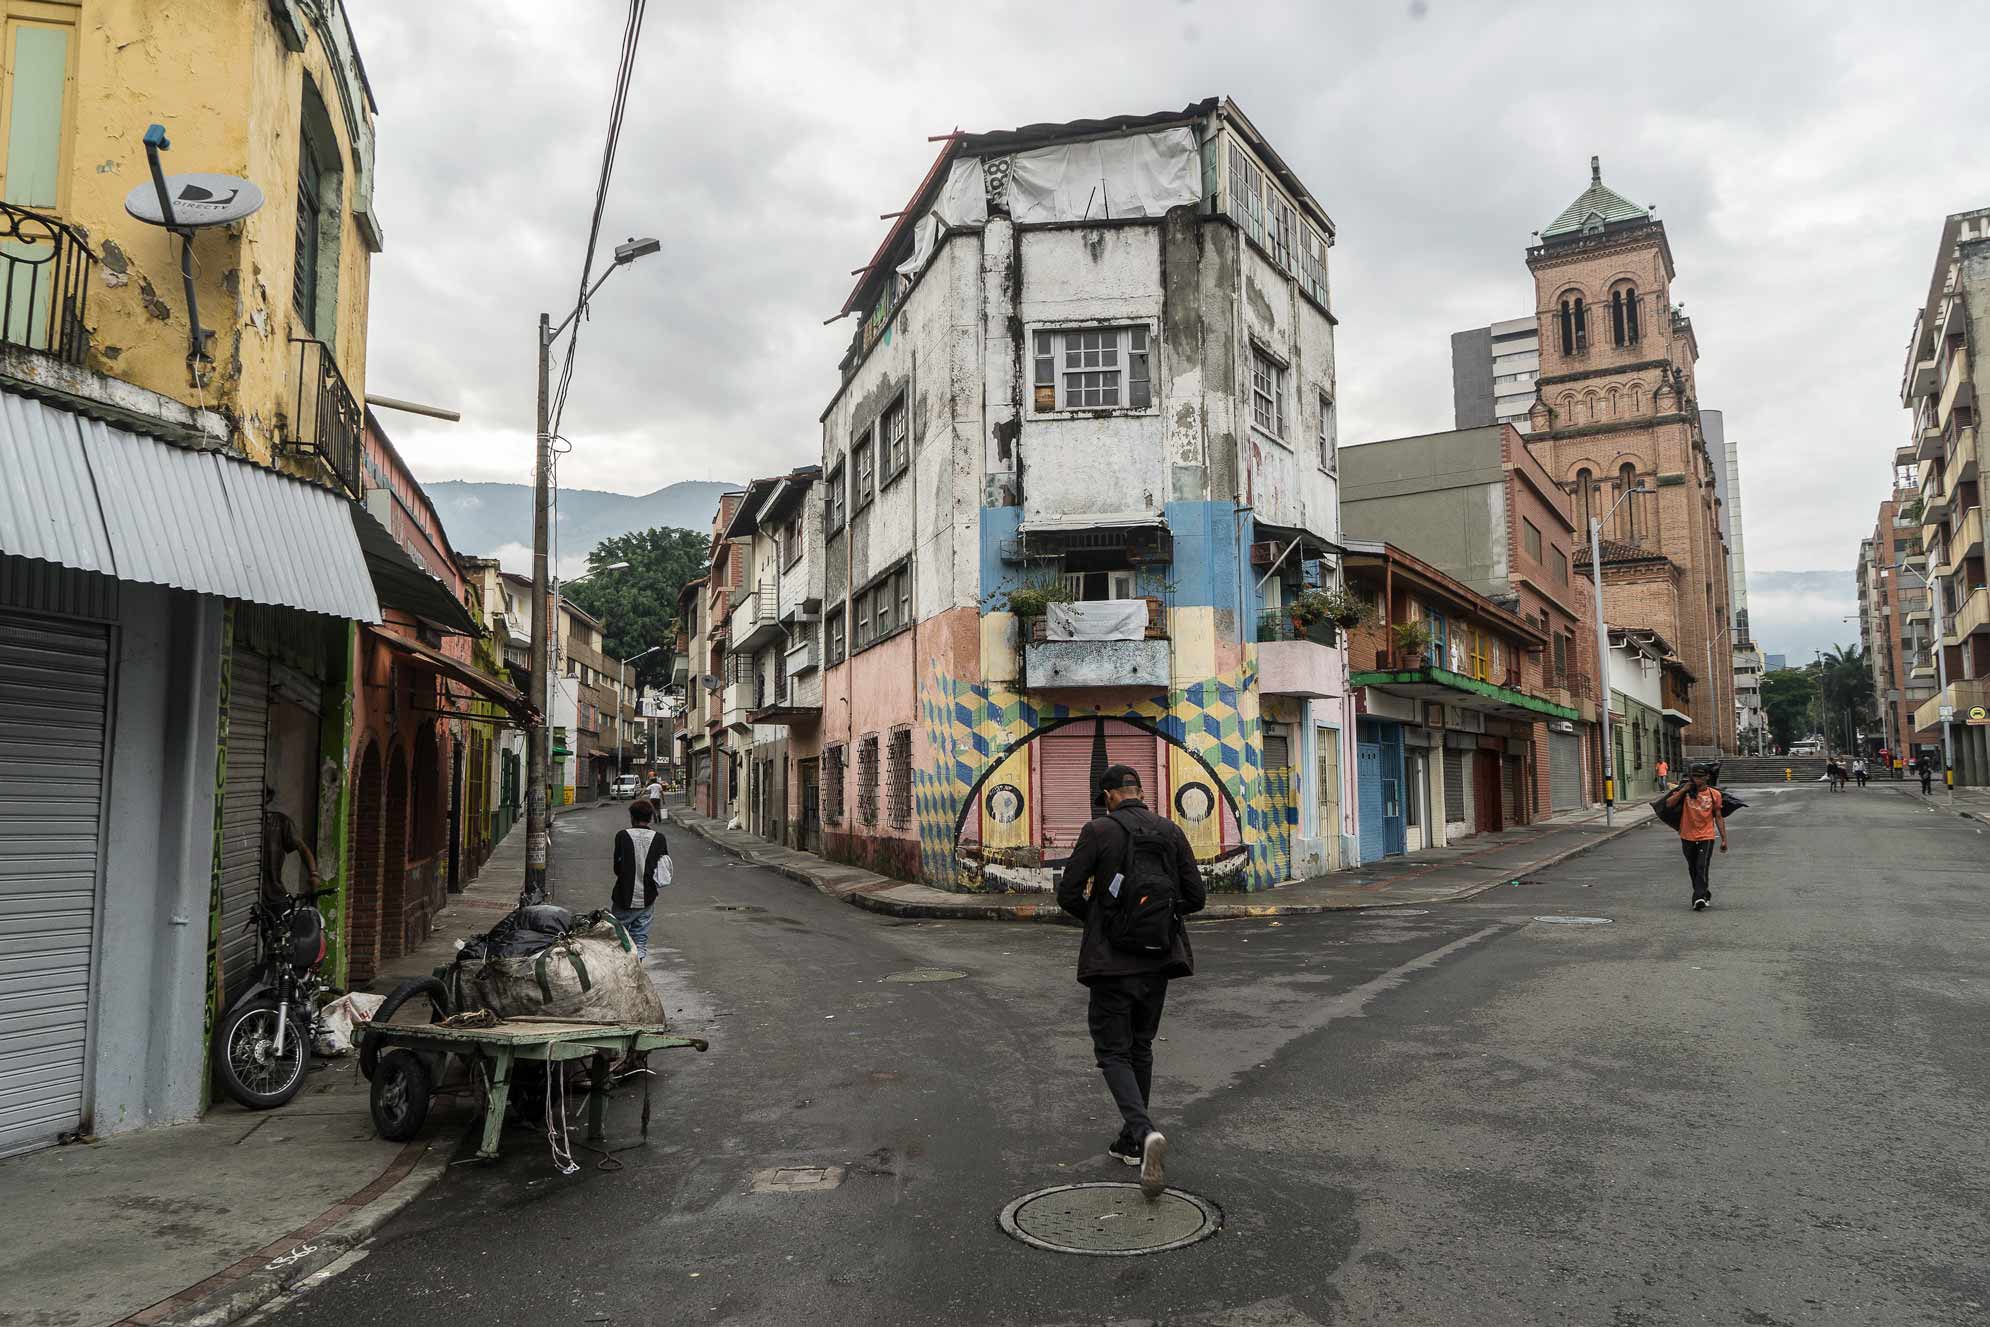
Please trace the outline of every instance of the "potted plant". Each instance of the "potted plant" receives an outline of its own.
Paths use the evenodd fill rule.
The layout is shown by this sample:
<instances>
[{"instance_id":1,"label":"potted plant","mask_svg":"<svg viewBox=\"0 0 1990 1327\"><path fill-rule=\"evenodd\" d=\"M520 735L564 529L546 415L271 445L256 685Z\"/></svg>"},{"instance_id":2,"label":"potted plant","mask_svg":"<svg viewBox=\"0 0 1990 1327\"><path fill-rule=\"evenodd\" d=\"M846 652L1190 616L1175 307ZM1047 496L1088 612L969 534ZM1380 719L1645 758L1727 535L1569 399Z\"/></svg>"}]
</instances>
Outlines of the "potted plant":
<instances>
[{"instance_id":1,"label":"potted plant","mask_svg":"<svg viewBox=\"0 0 1990 1327\"><path fill-rule=\"evenodd\" d=\"M1368 620L1373 607L1353 592L1343 587L1332 587L1312 592L1319 602L1326 619L1331 621L1344 630L1350 630Z\"/></svg>"},{"instance_id":2,"label":"potted plant","mask_svg":"<svg viewBox=\"0 0 1990 1327\"><path fill-rule=\"evenodd\" d=\"M1427 622L1421 619L1396 623L1392 629L1401 668L1418 669L1423 666L1425 656L1432 640L1431 630Z\"/></svg>"},{"instance_id":3,"label":"potted plant","mask_svg":"<svg viewBox=\"0 0 1990 1327\"><path fill-rule=\"evenodd\" d=\"M1009 590L1002 599L1003 607L1018 618L1027 620L1043 617L1051 603L1070 602L1074 597L1068 585L1059 577Z\"/></svg>"}]
</instances>

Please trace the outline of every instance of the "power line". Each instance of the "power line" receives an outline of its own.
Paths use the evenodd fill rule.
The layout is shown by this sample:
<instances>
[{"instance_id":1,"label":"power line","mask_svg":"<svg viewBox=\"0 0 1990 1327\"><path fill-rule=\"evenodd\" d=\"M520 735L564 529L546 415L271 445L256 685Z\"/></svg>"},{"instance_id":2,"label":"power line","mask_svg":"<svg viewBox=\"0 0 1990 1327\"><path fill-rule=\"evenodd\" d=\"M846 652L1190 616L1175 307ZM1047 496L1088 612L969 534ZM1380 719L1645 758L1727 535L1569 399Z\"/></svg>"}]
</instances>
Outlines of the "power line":
<instances>
[{"instance_id":1,"label":"power line","mask_svg":"<svg viewBox=\"0 0 1990 1327\"><path fill-rule=\"evenodd\" d=\"M577 315L571 332L551 410L551 431L557 434L574 371L580 326L586 320L589 284L624 120L635 59L648 0L630 0L618 65L590 225L590 231L578 283Z\"/></svg>"}]
</instances>

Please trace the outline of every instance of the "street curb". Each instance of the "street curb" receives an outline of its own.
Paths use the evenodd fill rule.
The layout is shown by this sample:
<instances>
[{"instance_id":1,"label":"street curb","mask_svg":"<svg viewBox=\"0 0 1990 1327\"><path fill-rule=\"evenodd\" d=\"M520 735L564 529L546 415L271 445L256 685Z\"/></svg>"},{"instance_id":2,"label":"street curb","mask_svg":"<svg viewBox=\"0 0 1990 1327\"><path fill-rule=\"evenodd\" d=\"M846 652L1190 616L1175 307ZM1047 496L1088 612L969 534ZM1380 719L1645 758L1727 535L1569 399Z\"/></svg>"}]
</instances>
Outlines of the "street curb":
<instances>
[{"instance_id":1,"label":"street curb","mask_svg":"<svg viewBox=\"0 0 1990 1327\"><path fill-rule=\"evenodd\" d=\"M112 1327L225 1327L292 1291L310 1277L364 1245L377 1230L445 1174L463 1135L448 1130L443 1137L406 1144L374 1180L308 1223L203 1281L121 1320Z\"/></svg>"},{"instance_id":2,"label":"street curb","mask_svg":"<svg viewBox=\"0 0 1990 1327\"><path fill-rule=\"evenodd\" d=\"M1914 789L1903 787L1894 787L1893 789L1920 805L1926 805L1940 813L1944 808L1933 801L1931 795L1925 797ZM1953 808L1956 815L1960 818L1981 820L1990 823L1990 813L1980 812L1962 808Z\"/></svg>"},{"instance_id":3,"label":"street curb","mask_svg":"<svg viewBox=\"0 0 1990 1327\"><path fill-rule=\"evenodd\" d=\"M684 818L674 822L732 857L773 872L865 910L898 918L936 920L976 920L1079 924L1053 902L1006 905L917 902L882 897L863 888L838 888L815 873L720 840L714 833ZM1310 915L1338 912L1376 910L1461 901L1506 884L1520 875L1550 869L1657 820L1655 816L1605 832L1548 857L1515 867L1493 880L1461 887L1455 891L1434 898L1336 903L1210 903L1195 916L1199 921Z\"/></svg>"}]
</instances>

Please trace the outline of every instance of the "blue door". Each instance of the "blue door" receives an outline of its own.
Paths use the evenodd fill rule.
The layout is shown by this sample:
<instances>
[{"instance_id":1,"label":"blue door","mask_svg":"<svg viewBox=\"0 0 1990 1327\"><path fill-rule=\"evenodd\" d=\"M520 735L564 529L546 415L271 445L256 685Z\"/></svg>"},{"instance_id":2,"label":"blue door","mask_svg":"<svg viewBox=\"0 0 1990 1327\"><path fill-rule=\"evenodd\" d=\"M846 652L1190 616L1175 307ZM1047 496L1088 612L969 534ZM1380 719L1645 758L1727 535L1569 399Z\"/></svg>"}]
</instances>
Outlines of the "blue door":
<instances>
[{"instance_id":1,"label":"blue door","mask_svg":"<svg viewBox=\"0 0 1990 1327\"><path fill-rule=\"evenodd\" d=\"M1384 852L1389 855L1400 855L1406 853L1406 825L1404 801L1404 750L1401 725L1393 723L1380 725L1380 774L1384 791L1383 806Z\"/></svg>"},{"instance_id":2,"label":"blue door","mask_svg":"<svg viewBox=\"0 0 1990 1327\"><path fill-rule=\"evenodd\" d=\"M1378 861L1384 855L1383 796L1380 747L1377 743L1364 741L1357 744L1357 772L1359 853L1362 864Z\"/></svg>"}]
</instances>

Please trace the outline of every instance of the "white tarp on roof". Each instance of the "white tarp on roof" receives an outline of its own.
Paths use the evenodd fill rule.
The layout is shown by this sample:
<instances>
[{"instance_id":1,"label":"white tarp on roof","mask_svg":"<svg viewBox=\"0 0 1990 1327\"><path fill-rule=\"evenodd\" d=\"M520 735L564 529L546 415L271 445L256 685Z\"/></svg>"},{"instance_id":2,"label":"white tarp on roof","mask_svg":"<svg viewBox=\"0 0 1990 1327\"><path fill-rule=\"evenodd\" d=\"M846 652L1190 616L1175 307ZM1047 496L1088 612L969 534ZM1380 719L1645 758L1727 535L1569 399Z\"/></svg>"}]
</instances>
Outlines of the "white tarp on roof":
<instances>
[{"instance_id":1,"label":"white tarp on roof","mask_svg":"<svg viewBox=\"0 0 1990 1327\"><path fill-rule=\"evenodd\" d=\"M380 621L379 605L346 500L325 490L225 454L180 448L15 393L0 393L0 552L123 579L260 604L281 605L368 623Z\"/></svg>"},{"instance_id":2,"label":"white tarp on roof","mask_svg":"<svg viewBox=\"0 0 1990 1327\"><path fill-rule=\"evenodd\" d=\"M1011 218L1019 224L1162 216L1173 207L1197 202L1201 195L1200 158L1192 130L1180 127L1152 133L1058 145L1018 154L1013 158L1007 193Z\"/></svg>"},{"instance_id":3,"label":"white tarp on roof","mask_svg":"<svg viewBox=\"0 0 1990 1327\"><path fill-rule=\"evenodd\" d=\"M915 248L911 257L896 269L900 276L911 278L920 273L930 260L945 229L980 229L987 221L986 192L982 164L978 157L954 161L945 183L927 213L917 221Z\"/></svg>"},{"instance_id":4,"label":"white tarp on roof","mask_svg":"<svg viewBox=\"0 0 1990 1327\"><path fill-rule=\"evenodd\" d=\"M1145 599L1050 603L1046 610L1046 638L1051 641L1107 641L1143 639L1149 622L1149 605Z\"/></svg>"}]
</instances>

